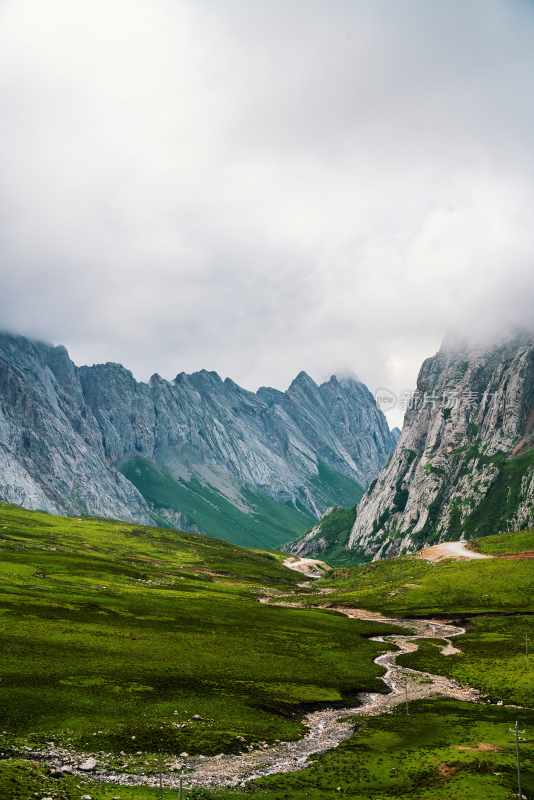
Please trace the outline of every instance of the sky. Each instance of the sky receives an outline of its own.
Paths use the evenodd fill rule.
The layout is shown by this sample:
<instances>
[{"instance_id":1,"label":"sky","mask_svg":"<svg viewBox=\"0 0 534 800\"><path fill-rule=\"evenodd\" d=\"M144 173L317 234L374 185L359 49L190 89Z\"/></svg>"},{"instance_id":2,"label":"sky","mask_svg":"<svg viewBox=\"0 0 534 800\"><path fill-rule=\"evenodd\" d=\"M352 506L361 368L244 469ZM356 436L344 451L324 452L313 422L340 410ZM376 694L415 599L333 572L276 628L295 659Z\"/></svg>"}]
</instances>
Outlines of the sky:
<instances>
[{"instance_id":1,"label":"sky","mask_svg":"<svg viewBox=\"0 0 534 800\"><path fill-rule=\"evenodd\" d=\"M252 2L243 0L0 0L0 327L67 346L76 363L122 361L141 380L156 372L170 379L183 370L213 369L250 389L269 384L283 389L302 368L319 381L333 373L357 375L373 389L386 388L400 396L413 388L420 364L449 333L490 338L517 324L534 324L534 2L530 0L325 0ZM402 402L387 413L392 424L402 420Z\"/></svg>"}]
</instances>

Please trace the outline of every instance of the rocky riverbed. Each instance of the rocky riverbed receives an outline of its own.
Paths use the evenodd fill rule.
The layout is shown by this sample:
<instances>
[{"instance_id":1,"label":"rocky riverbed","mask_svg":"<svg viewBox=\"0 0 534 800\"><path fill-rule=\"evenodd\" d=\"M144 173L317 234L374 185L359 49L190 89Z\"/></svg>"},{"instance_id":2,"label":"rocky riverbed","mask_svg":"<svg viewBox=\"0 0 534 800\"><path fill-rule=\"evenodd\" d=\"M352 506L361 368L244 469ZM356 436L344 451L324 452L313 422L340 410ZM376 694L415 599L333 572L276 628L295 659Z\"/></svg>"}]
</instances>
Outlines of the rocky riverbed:
<instances>
[{"instance_id":1,"label":"rocky riverbed","mask_svg":"<svg viewBox=\"0 0 534 800\"><path fill-rule=\"evenodd\" d=\"M91 754L76 754L58 750L45 753L32 753L31 757L45 758L53 769L60 770L66 766L71 771L81 774L90 774L94 779L108 783L127 786L145 785L178 788L181 780L190 786L235 787L259 777L271 774L294 771L304 768L311 756L334 748L353 734L355 717L374 716L388 712L400 705L437 696L476 703L479 698L477 690L462 686L448 678L399 666L396 661L400 655L417 651L419 639L434 639L443 643L442 652L446 655L453 655L459 651L450 641L466 632L463 628L438 620L424 620L388 618L362 609L339 607L331 609L352 619L368 620L407 628L407 633L375 637L375 641L391 644L391 648L374 661L385 669L382 679L388 692L361 694L359 706L342 709L328 708L308 713L303 720L308 732L301 740L264 745L247 752L212 756L183 756L167 762L163 775L130 774L109 769Z\"/></svg>"}]
</instances>

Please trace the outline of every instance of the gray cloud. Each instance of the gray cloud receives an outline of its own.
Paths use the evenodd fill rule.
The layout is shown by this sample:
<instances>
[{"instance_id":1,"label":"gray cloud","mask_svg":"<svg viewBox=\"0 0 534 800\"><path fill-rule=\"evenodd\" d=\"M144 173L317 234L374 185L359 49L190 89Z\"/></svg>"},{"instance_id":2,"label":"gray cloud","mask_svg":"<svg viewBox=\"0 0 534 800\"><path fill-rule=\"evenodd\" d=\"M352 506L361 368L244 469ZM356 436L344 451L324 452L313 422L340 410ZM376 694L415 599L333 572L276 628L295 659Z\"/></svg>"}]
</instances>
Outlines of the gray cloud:
<instances>
[{"instance_id":1,"label":"gray cloud","mask_svg":"<svg viewBox=\"0 0 534 800\"><path fill-rule=\"evenodd\" d=\"M420 360L436 349L447 331L486 336L518 324L531 325L534 296L534 179L533 145L534 6L525 0L472 0L465 2L310 0L305 4L161 0L95 0L89 6L76 0L5 0L0 6L1 229L0 308L2 326L66 344L78 361L121 360L142 378L155 371L170 377L182 370L213 368L252 388L265 383L284 386L301 367L320 379L333 371L355 371L372 386L412 387Z\"/></svg>"}]
</instances>

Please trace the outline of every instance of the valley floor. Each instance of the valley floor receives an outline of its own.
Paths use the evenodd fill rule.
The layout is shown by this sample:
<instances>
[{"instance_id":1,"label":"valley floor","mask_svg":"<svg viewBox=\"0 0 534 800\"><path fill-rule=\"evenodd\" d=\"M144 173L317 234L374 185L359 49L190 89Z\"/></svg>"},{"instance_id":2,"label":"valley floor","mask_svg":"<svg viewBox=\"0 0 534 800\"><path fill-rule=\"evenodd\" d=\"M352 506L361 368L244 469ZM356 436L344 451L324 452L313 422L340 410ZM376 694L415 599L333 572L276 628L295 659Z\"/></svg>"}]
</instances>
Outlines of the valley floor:
<instances>
[{"instance_id":1,"label":"valley floor","mask_svg":"<svg viewBox=\"0 0 534 800\"><path fill-rule=\"evenodd\" d=\"M177 798L182 767L187 794L197 798L277 800L391 799L508 800L514 796L515 774L514 723L519 718L524 796L534 798L534 657L528 647L534 640L534 569L524 554L534 549L534 533L485 538L473 546L489 558L433 561L405 558L335 571L320 580L303 583L303 575L283 567L284 556L240 549L208 538L100 521L59 519L0 506L0 609L4 658L0 665L0 700L3 706L0 772L0 796L9 800L77 800L88 795L94 800L149 800ZM71 757L74 769L54 778L46 761L64 766ZM82 754L96 758L78 771Z\"/></svg>"},{"instance_id":2,"label":"valley floor","mask_svg":"<svg viewBox=\"0 0 534 800\"><path fill-rule=\"evenodd\" d=\"M386 670L382 680L389 691L361 694L358 706L341 709L330 708L310 712L301 720L307 732L301 739L253 749L249 752L230 755L183 757L175 759L170 772L168 768L157 775L147 776L142 773L132 774L123 770L117 771L104 767L100 756L100 768L93 773L96 780L123 786L161 786L178 788L184 772L189 786L225 787L242 786L249 781L263 776L297 771L303 769L311 756L333 749L353 734L355 717L379 716L403 705L409 714L408 703L433 697L448 698L466 702L478 702L478 691L461 686L453 680L397 665L398 656L418 652L418 640L434 640L440 643L441 652L450 653L461 652L451 644L451 638L460 636L465 632L463 628L431 620L399 620L368 613L361 609L338 608L334 610L353 620L369 621L408 629L412 633L373 637L375 641L394 647L375 659L375 663ZM59 770L66 765L77 774L84 774L78 767L92 756L87 753L81 754L53 748L43 752L32 752L31 756L47 763L53 770Z\"/></svg>"}]
</instances>

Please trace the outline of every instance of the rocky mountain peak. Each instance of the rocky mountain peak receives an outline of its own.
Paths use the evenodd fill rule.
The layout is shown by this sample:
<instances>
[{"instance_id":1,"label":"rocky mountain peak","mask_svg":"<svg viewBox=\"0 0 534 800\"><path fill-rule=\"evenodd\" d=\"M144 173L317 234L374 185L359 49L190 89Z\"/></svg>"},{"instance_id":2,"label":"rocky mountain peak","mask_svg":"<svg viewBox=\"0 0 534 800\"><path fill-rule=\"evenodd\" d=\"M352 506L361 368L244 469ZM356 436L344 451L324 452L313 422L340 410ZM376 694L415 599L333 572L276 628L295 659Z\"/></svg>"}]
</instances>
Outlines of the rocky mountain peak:
<instances>
[{"instance_id":1,"label":"rocky mountain peak","mask_svg":"<svg viewBox=\"0 0 534 800\"><path fill-rule=\"evenodd\" d=\"M289 386L288 390L288 394L296 393L297 392L312 393L317 392L318 386L308 373L304 371L300 371Z\"/></svg>"},{"instance_id":2,"label":"rocky mountain peak","mask_svg":"<svg viewBox=\"0 0 534 800\"><path fill-rule=\"evenodd\" d=\"M423 363L412 402L406 413L403 429L393 458L371 487L361 502L349 545L370 555L386 555L413 550L425 543L526 527L534 522L534 454L532 449L534 424L534 339L522 333L486 349L447 342L436 355Z\"/></svg>"}]
</instances>

